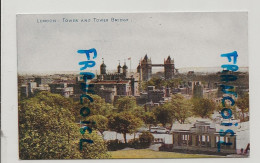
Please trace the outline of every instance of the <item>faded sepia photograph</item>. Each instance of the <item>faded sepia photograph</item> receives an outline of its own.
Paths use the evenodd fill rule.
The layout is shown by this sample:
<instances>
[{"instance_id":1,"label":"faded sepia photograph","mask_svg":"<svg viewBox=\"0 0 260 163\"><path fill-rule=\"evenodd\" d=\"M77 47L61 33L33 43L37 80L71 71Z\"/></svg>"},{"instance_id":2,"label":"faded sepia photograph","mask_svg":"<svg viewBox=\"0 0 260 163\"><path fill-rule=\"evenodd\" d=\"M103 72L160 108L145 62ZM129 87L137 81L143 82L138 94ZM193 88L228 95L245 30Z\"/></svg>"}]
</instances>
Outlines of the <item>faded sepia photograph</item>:
<instances>
[{"instance_id":1,"label":"faded sepia photograph","mask_svg":"<svg viewBox=\"0 0 260 163\"><path fill-rule=\"evenodd\" d=\"M206 158L249 157L250 153L249 124L249 75L248 52L248 12L164 12L162 13L97 13L75 14L21 14L17 15L18 109L19 143L19 156L20 160L93 159L130 159L147 158L151 159L178 158Z\"/></svg>"}]
</instances>

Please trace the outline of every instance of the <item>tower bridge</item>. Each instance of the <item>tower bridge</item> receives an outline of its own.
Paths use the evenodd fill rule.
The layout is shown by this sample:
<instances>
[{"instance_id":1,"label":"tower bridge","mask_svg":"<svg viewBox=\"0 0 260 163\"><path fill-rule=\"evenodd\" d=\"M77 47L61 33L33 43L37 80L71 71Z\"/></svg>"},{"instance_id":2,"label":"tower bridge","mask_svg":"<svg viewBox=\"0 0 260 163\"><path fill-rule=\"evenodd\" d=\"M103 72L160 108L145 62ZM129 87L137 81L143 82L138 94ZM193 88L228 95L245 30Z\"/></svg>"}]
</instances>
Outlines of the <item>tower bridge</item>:
<instances>
[{"instance_id":1,"label":"tower bridge","mask_svg":"<svg viewBox=\"0 0 260 163\"><path fill-rule=\"evenodd\" d=\"M147 81L151 79L152 73L152 67L164 67L164 71L165 79L172 79L174 77L175 69L174 61L169 55L168 57L165 61L164 59L164 64L152 64L151 58L148 58L148 57L146 54L143 60L142 58L137 68L137 72L140 73L140 77L142 81Z\"/></svg>"}]
</instances>

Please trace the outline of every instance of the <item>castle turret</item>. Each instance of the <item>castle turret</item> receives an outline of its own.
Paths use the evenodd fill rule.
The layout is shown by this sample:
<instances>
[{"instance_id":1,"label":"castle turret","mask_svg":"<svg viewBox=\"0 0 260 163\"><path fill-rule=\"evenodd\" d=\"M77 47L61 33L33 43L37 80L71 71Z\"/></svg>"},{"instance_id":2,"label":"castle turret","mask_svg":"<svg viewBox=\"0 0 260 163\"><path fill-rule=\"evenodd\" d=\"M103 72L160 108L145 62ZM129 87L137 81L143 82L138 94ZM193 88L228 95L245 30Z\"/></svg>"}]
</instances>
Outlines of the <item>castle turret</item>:
<instances>
[{"instance_id":1,"label":"castle turret","mask_svg":"<svg viewBox=\"0 0 260 163\"><path fill-rule=\"evenodd\" d=\"M123 75L126 76L128 67L127 68L126 63L125 61L123 68Z\"/></svg>"},{"instance_id":2,"label":"castle turret","mask_svg":"<svg viewBox=\"0 0 260 163\"><path fill-rule=\"evenodd\" d=\"M122 68L120 64L120 61L119 64L117 68L117 72L120 73L122 73Z\"/></svg>"},{"instance_id":3,"label":"castle turret","mask_svg":"<svg viewBox=\"0 0 260 163\"><path fill-rule=\"evenodd\" d=\"M100 66L100 71L101 75L107 74L106 73L106 65L104 63L104 59L102 57L102 61L103 60L101 65Z\"/></svg>"}]
</instances>

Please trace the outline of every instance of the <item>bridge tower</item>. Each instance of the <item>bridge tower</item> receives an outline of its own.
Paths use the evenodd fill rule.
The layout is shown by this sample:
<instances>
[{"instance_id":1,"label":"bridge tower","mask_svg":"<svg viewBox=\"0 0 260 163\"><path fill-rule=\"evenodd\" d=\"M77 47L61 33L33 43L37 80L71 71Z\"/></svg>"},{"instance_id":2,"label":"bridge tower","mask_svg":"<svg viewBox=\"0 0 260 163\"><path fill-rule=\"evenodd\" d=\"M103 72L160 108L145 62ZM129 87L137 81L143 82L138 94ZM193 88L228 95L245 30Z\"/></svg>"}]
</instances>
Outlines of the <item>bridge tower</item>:
<instances>
[{"instance_id":1,"label":"bridge tower","mask_svg":"<svg viewBox=\"0 0 260 163\"><path fill-rule=\"evenodd\" d=\"M170 58L172 57L168 56L169 57L165 60L164 61L164 69L165 77L166 81L168 79L172 79L174 76L174 71L175 67L174 64L174 60Z\"/></svg>"},{"instance_id":2,"label":"bridge tower","mask_svg":"<svg viewBox=\"0 0 260 163\"><path fill-rule=\"evenodd\" d=\"M143 81L147 81L150 80L150 79L152 75L152 64L151 59L148 58L147 53L144 58L141 62L141 72L140 74Z\"/></svg>"}]
</instances>

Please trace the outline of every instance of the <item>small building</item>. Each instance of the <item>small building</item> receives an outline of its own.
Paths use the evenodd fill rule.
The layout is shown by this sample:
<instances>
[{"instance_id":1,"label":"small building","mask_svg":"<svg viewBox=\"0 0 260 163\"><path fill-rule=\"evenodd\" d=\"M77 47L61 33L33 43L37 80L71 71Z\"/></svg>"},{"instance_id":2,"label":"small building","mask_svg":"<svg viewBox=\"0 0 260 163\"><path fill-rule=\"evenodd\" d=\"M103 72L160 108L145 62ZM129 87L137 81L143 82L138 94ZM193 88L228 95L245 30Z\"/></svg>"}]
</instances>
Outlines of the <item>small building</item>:
<instances>
[{"instance_id":1,"label":"small building","mask_svg":"<svg viewBox=\"0 0 260 163\"><path fill-rule=\"evenodd\" d=\"M50 91L50 87L47 85L40 84L38 87L36 82L29 82L28 84L20 86L20 97L23 98L31 97L37 93L37 92L46 91Z\"/></svg>"},{"instance_id":2,"label":"small building","mask_svg":"<svg viewBox=\"0 0 260 163\"><path fill-rule=\"evenodd\" d=\"M172 147L172 151L185 151L185 152L189 151L197 153L208 153L231 154L235 154L236 152L236 134L235 132L232 136L230 132L225 134L218 131L218 133L216 127L212 126L210 122L204 121L197 121L194 125L194 126L189 129L175 129L172 131L173 141ZM218 142L220 141L221 143Z\"/></svg>"},{"instance_id":3,"label":"small building","mask_svg":"<svg viewBox=\"0 0 260 163\"><path fill-rule=\"evenodd\" d=\"M163 100L163 97L164 99L166 93L164 89L160 90L159 89L155 89L155 86L148 86L147 91L148 89L148 101L152 101L154 103L159 103L159 101Z\"/></svg>"},{"instance_id":4,"label":"small building","mask_svg":"<svg viewBox=\"0 0 260 163\"><path fill-rule=\"evenodd\" d=\"M38 87L41 85L44 85L49 84L53 82L52 78L46 77L48 76L45 76L41 77L35 77L34 81L36 82Z\"/></svg>"},{"instance_id":5,"label":"small building","mask_svg":"<svg viewBox=\"0 0 260 163\"><path fill-rule=\"evenodd\" d=\"M23 97L28 97L29 95L28 85L22 85L20 88L20 96Z\"/></svg>"},{"instance_id":6,"label":"small building","mask_svg":"<svg viewBox=\"0 0 260 163\"><path fill-rule=\"evenodd\" d=\"M93 80L89 83L92 85L93 85L93 90L96 94L105 99L105 101L109 103L113 103L116 99L116 96L132 96L131 81L129 80Z\"/></svg>"},{"instance_id":7,"label":"small building","mask_svg":"<svg viewBox=\"0 0 260 163\"><path fill-rule=\"evenodd\" d=\"M67 98L73 95L74 91L73 87L68 87L68 83L60 81L56 81L50 84L49 85L51 93L59 94Z\"/></svg>"}]
</instances>

